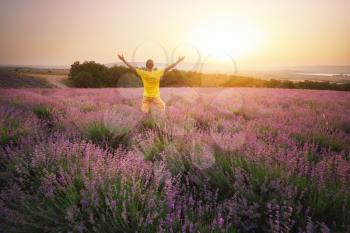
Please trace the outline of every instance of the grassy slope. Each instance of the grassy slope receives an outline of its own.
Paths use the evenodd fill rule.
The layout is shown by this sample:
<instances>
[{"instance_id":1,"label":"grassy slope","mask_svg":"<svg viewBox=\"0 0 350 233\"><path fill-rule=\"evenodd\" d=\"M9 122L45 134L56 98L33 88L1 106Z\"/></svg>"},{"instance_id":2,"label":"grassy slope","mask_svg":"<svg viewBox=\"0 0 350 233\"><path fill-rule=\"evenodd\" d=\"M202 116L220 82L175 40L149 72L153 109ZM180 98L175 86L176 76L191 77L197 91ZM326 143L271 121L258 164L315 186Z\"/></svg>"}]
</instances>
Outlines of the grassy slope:
<instances>
[{"instance_id":1,"label":"grassy slope","mask_svg":"<svg viewBox=\"0 0 350 233\"><path fill-rule=\"evenodd\" d=\"M54 86L45 80L40 78L31 77L23 74L18 74L20 73L5 68L1 68L0 71L0 88L50 88Z\"/></svg>"}]
</instances>

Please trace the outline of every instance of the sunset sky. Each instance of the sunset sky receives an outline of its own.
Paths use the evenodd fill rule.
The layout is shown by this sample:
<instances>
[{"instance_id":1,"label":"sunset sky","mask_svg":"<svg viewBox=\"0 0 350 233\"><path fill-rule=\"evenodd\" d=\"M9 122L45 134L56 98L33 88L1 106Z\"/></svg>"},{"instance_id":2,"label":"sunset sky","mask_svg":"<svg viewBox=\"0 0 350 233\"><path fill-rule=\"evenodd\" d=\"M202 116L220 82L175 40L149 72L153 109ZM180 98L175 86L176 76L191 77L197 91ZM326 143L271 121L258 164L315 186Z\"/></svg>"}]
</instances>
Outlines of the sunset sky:
<instances>
[{"instance_id":1,"label":"sunset sky","mask_svg":"<svg viewBox=\"0 0 350 233\"><path fill-rule=\"evenodd\" d=\"M179 55L185 55L187 62L194 62L199 59L220 62L233 58L242 66L321 65L350 65L350 0L271 0L267 1L247 0L208 1L186 0L169 1L163 0L103 0L99 1L85 0L62 0L58 1L38 0L0 0L0 64L21 65L69 65L75 61L94 60L101 63L115 62L117 50L130 60L142 61L149 57L158 62L169 62Z\"/></svg>"}]
</instances>

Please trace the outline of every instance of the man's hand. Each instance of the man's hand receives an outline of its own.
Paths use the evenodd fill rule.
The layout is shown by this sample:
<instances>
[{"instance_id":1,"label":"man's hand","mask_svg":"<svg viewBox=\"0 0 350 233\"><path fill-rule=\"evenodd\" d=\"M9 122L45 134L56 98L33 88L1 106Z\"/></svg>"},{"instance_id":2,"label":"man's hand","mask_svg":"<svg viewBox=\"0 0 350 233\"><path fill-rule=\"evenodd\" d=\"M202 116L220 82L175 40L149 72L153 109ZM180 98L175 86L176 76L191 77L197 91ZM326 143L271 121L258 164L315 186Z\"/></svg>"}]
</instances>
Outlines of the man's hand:
<instances>
[{"instance_id":1,"label":"man's hand","mask_svg":"<svg viewBox=\"0 0 350 233\"><path fill-rule=\"evenodd\" d=\"M180 56L177 61L177 63L179 63L185 59L185 57L184 56Z\"/></svg>"},{"instance_id":2,"label":"man's hand","mask_svg":"<svg viewBox=\"0 0 350 233\"><path fill-rule=\"evenodd\" d=\"M122 61L124 62L125 60L124 56L122 54L118 54L118 58Z\"/></svg>"},{"instance_id":3,"label":"man's hand","mask_svg":"<svg viewBox=\"0 0 350 233\"><path fill-rule=\"evenodd\" d=\"M168 66L164 69L164 72L167 72L175 67L176 67L176 65L180 63L180 62L184 60L185 57L184 56L180 56L176 62Z\"/></svg>"},{"instance_id":4,"label":"man's hand","mask_svg":"<svg viewBox=\"0 0 350 233\"><path fill-rule=\"evenodd\" d=\"M136 68L125 60L124 56L122 54L118 54L118 58L133 72L136 73Z\"/></svg>"}]
</instances>

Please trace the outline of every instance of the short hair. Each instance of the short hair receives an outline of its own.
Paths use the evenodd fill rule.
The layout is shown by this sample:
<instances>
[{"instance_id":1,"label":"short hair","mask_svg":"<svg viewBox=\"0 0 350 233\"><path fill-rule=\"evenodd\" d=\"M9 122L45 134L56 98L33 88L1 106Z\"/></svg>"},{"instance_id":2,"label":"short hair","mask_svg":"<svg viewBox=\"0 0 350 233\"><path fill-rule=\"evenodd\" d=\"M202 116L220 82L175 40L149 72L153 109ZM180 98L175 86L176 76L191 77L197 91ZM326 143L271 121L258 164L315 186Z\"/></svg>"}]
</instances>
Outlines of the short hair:
<instances>
[{"instance_id":1,"label":"short hair","mask_svg":"<svg viewBox=\"0 0 350 233\"><path fill-rule=\"evenodd\" d=\"M146 61L146 68L151 69L153 68L154 64L153 60L149 59Z\"/></svg>"}]
</instances>

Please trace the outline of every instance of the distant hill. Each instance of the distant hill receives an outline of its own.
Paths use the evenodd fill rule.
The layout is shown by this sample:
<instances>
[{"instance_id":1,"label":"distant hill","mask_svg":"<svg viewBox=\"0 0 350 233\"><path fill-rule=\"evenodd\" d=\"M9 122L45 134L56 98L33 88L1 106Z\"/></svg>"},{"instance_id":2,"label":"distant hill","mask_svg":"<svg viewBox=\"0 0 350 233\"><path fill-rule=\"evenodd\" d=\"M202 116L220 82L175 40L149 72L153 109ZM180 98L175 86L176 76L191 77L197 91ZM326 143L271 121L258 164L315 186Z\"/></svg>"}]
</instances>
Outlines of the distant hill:
<instances>
[{"instance_id":1,"label":"distant hill","mask_svg":"<svg viewBox=\"0 0 350 233\"><path fill-rule=\"evenodd\" d=\"M339 74L345 74L350 73L350 66L333 66L327 65L329 66L299 66L285 67L284 70L289 71L303 73L301 72L310 73L322 73L326 74L330 73Z\"/></svg>"}]
</instances>

